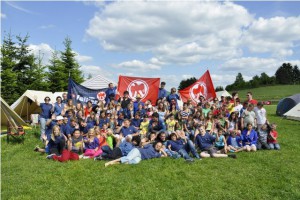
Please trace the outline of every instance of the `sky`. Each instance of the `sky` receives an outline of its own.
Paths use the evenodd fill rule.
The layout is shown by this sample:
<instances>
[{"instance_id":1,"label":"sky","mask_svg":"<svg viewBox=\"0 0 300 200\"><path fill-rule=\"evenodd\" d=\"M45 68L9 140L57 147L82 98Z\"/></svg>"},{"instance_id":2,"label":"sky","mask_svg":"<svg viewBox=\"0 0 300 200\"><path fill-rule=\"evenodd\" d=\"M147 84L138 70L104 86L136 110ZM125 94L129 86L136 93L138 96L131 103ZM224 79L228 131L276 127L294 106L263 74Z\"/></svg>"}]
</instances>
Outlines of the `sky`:
<instances>
[{"instance_id":1,"label":"sky","mask_svg":"<svg viewBox=\"0 0 300 200\"><path fill-rule=\"evenodd\" d=\"M233 83L237 74L241 72L245 80L249 80L254 76L265 72L272 77L283 62L289 62L300 67L300 2L295 1L290 2L270 1L265 2L225 1L140 1L136 1L92 1L88 2L82 1L50 1L46 2L38 1L1 1L1 42L7 33L24 36L29 33L29 47L35 55L43 56L43 63L47 64L54 50L64 51L63 41L68 36L72 41L72 47L86 77L90 74L94 77L100 74L116 83L119 75L146 77L158 77L167 83L166 88L177 87L182 79L193 77L200 78L205 71L209 70L215 87L228 85Z\"/></svg>"}]
</instances>

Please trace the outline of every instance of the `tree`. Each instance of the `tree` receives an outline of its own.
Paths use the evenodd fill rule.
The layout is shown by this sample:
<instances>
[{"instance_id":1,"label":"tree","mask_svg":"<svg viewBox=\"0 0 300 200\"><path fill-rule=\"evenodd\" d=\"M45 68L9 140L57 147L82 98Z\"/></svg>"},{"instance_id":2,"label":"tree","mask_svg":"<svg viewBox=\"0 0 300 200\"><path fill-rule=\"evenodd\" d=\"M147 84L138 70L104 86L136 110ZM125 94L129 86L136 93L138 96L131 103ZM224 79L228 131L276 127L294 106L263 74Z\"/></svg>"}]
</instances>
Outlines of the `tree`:
<instances>
[{"instance_id":1,"label":"tree","mask_svg":"<svg viewBox=\"0 0 300 200\"><path fill-rule=\"evenodd\" d=\"M276 80L277 83L282 84L293 84L293 68L291 64L289 63L283 63L282 66L280 66L277 70L275 74Z\"/></svg>"},{"instance_id":2,"label":"tree","mask_svg":"<svg viewBox=\"0 0 300 200\"><path fill-rule=\"evenodd\" d=\"M221 86L217 86L215 89L216 92L220 91L224 91L224 88Z\"/></svg>"},{"instance_id":3,"label":"tree","mask_svg":"<svg viewBox=\"0 0 300 200\"><path fill-rule=\"evenodd\" d=\"M237 77L236 75L236 79L234 83L234 86L238 88L244 88L245 84L245 82L241 73L238 73Z\"/></svg>"},{"instance_id":4,"label":"tree","mask_svg":"<svg viewBox=\"0 0 300 200\"><path fill-rule=\"evenodd\" d=\"M270 78L264 71L262 74L261 72L260 80L260 84L265 85L269 85L270 83Z\"/></svg>"},{"instance_id":5,"label":"tree","mask_svg":"<svg viewBox=\"0 0 300 200\"><path fill-rule=\"evenodd\" d=\"M70 77L76 82L80 84L81 83L85 80L84 79L82 72L81 72L79 63L77 62L75 58L76 54L73 51L71 47L72 42L70 38L66 37L63 43L65 47L65 51L61 51L61 60L64 67L64 69L63 71L65 75L64 83L63 86L64 90L67 90L68 84L68 80L67 82L70 73Z\"/></svg>"},{"instance_id":6,"label":"tree","mask_svg":"<svg viewBox=\"0 0 300 200\"><path fill-rule=\"evenodd\" d=\"M16 65L16 50L15 43L12 39L12 35L10 33L6 35L8 36L4 36L3 42L1 46L1 59L0 57L1 63L1 96L8 104L12 104L18 97L17 86L18 83L17 78L17 74L13 72L13 69Z\"/></svg>"},{"instance_id":7,"label":"tree","mask_svg":"<svg viewBox=\"0 0 300 200\"><path fill-rule=\"evenodd\" d=\"M55 50L56 51L52 52L52 56L50 60L49 59L50 64L46 67L48 67L48 80L50 84L49 87L50 91L54 92L61 91L66 91L66 87L67 77L64 71L64 66L62 62L59 57L59 52Z\"/></svg>"},{"instance_id":8,"label":"tree","mask_svg":"<svg viewBox=\"0 0 300 200\"><path fill-rule=\"evenodd\" d=\"M181 90L191 85L197 81L198 80L194 77L190 77L192 78L185 79L181 81L179 85L178 90Z\"/></svg>"},{"instance_id":9,"label":"tree","mask_svg":"<svg viewBox=\"0 0 300 200\"><path fill-rule=\"evenodd\" d=\"M293 83L296 84L300 84L300 71L297 65L295 65L293 69Z\"/></svg>"}]
</instances>

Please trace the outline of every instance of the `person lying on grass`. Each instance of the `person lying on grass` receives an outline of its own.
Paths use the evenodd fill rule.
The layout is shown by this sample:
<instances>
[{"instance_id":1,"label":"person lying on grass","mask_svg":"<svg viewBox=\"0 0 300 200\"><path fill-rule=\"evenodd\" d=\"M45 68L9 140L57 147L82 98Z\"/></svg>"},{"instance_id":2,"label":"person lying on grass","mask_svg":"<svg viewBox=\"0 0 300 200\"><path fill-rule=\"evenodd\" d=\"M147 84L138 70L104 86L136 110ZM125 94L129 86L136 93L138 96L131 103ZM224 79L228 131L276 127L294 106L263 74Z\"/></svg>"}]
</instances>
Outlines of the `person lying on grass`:
<instances>
[{"instance_id":1,"label":"person lying on grass","mask_svg":"<svg viewBox=\"0 0 300 200\"><path fill-rule=\"evenodd\" d=\"M148 144L146 145L142 148L135 148L130 151L127 156L122 157L118 159L105 163L105 167L109 166L110 165L118 164L122 163L127 164L138 164L141 160L145 160L154 158L167 157L167 155L164 150L163 148L163 144L161 142L157 142L153 144Z\"/></svg>"},{"instance_id":2,"label":"person lying on grass","mask_svg":"<svg viewBox=\"0 0 300 200\"><path fill-rule=\"evenodd\" d=\"M206 126L202 125L195 131L200 133L199 134L195 133L196 134L197 134L195 142L198 146L202 152L201 152L200 156L203 158L213 157L214 158L223 157L227 157L236 158L236 155L234 154L229 154L229 155L222 153L214 146L215 138L216 137L214 137L205 131L205 127Z\"/></svg>"},{"instance_id":3,"label":"person lying on grass","mask_svg":"<svg viewBox=\"0 0 300 200\"><path fill-rule=\"evenodd\" d=\"M173 152L177 152L180 155L188 162L193 162L194 160L189 155L190 150L195 158L200 159L200 157L190 139L189 141L186 136L179 136L175 133L171 133L170 138L172 139L167 142L167 146L168 148L172 153L173 155Z\"/></svg>"},{"instance_id":4,"label":"person lying on grass","mask_svg":"<svg viewBox=\"0 0 300 200\"><path fill-rule=\"evenodd\" d=\"M100 156L94 158L94 160L112 159L117 159L123 156L127 156L130 151L134 148L135 148L133 144L132 143L132 135L127 135L123 141L119 140L118 141L115 148L113 148L113 149L108 146L102 146L102 148L101 148L103 152Z\"/></svg>"}]
</instances>

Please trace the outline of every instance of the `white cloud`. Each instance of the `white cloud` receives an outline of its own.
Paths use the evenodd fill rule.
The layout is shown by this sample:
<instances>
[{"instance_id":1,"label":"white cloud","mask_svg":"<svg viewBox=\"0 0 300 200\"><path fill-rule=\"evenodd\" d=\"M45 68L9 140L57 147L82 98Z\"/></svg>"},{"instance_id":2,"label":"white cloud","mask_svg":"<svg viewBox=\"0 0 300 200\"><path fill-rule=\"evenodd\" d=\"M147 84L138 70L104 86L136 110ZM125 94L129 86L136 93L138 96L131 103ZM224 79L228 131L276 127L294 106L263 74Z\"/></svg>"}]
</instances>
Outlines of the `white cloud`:
<instances>
[{"instance_id":1,"label":"white cloud","mask_svg":"<svg viewBox=\"0 0 300 200\"><path fill-rule=\"evenodd\" d=\"M7 18L6 14L2 13L1 14L1 19L3 19Z\"/></svg>"},{"instance_id":2,"label":"white cloud","mask_svg":"<svg viewBox=\"0 0 300 200\"><path fill-rule=\"evenodd\" d=\"M219 86L223 86L224 90L226 86L233 83L235 81L236 77L237 74L233 75L229 74L211 74L211 78L213 82L214 86L215 87ZM248 81L252 79L252 78L253 77L249 76L242 74L245 81Z\"/></svg>"},{"instance_id":3,"label":"white cloud","mask_svg":"<svg viewBox=\"0 0 300 200\"><path fill-rule=\"evenodd\" d=\"M134 1L130 2L115 2L107 5L98 12L90 21L88 29L86 31L87 35L98 40L103 47L107 50L143 52L151 52L154 56L155 63L170 63L183 64L196 63L203 59L208 59L231 58L241 55L242 51L239 47L242 28L248 26L252 20L252 16L243 7L230 2L174 2L145 2Z\"/></svg>"},{"instance_id":4,"label":"white cloud","mask_svg":"<svg viewBox=\"0 0 300 200\"><path fill-rule=\"evenodd\" d=\"M293 54L292 48L294 47L296 41L299 42L300 40L300 16L296 17L290 17L286 18L282 17L275 17L268 19L262 18L258 18L260 19L254 21L249 28L244 34L243 39L245 45L253 52L263 53L267 52L271 52L274 56L282 58L289 56Z\"/></svg>"},{"instance_id":5,"label":"white cloud","mask_svg":"<svg viewBox=\"0 0 300 200\"><path fill-rule=\"evenodd\" d=\"M80 69L83 71L85 77L86 77L90 74L91 74L93 78L94 77L98 75L101 75L108 78L112 78L113 76L113 74L111 72L104 70L99 66L93 65L82 65Z\"/></svg>"},{"instance_id":6,"label":"white cloud","mask_svg":"<svg viewBox=\"0 0 300 200\"><path fill-rule=\"evenodd\" d=\"M161 68L160 66L143 62L144 61L135 60L131 60L133 61L129 61L123 62L119 64L114 66L115 68L119 68L124 69L130 71L141 72L139 71L144 72L154 70L160 70Z\"/></svg>"},{"instance_id":7,"label":"white cloud","mask_svg":"<svg viewBox=\"0 0 300 200\"><path fill-rule=\"evenodd\" d=\"M29 49L31 49L33 54L38 58L38 57L42 58L42 62L44 65L49 64L49 59L51 59L52 55L53 51L54 53L54 49L52 49L50 45L45 43L41 43L37 45L31 44L29 45Z\"/></svg>"},{"instance_id":8,"label":"white cloud","mask_svg":"<svg viewBox=\"0 0 300 200\"><path fill-rule=\"evenodd\" d=\"M187 74L183 74L182 77L184 79L188 79L192 77L196 77L194 75ZM197 79L198 78L196 78L196 79Z\"/></svg>"},{"instance_id":9,"label":"white cloud","mask_svg":"<svg viewBox=\"0 0 300 200\"><path fill-rule=\"evenodd\" d=\"M76 51L72 51L76 54L75 58L79 63L83 63L86 62L94 60L93 59L91 56L81 55L77 52Z\"/></svg>"},{"instance_id":10,"label":"white cloud","mask_svg":"<svg viewBox=\"0 0 300 200\"><path fill-rule=\"evenodd\" d=\"M40 29L48 29L55 28L55 25L51 24L47 25L43 25L38 28Z\"/></svg>"}]
</instances>

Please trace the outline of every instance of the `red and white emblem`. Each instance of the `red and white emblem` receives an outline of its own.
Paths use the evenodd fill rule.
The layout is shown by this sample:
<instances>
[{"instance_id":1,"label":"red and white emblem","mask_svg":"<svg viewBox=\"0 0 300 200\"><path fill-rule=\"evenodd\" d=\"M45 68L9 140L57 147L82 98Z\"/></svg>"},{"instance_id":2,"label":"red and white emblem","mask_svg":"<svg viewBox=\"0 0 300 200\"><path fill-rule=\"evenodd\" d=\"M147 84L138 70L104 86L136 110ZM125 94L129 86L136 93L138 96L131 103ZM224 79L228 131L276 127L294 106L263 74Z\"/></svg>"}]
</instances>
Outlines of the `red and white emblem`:
<instances>
[{"instance_id":1,"label":"red and white emblem","mask_svg":"<svg viewBox=\"0 0 300 200\"><path fill-rule=\"evenodd\" d=\"M98 100L102 101L105 100L106 96L106 93L102 91L98 93L97 96Z\"/></svg>"},{"instance_id":2,"label":"red and white emblem","mask_svg":"<svg viewBox=\"0 0 300 200\"><path fill-rule=\"evenodd\" d=\"M207 96L207 88L205 83L203 82L197 82L192 88L191 86L189 93L190 91L190 96L194 102L199 102L200 95L201 96L205 97L206 100Z\"/></svg>"},{"instance_id":3,"label":"red and white emblem","mask_svg":"<svg viewBox=\"0 0 300 200\"><path fill-rule=\"evenodd\" d=\"M130 83L127 88L127 90L129 93L129 97L133 99L135 99L138 94L140 95L141 99L144 99L147 95L149 91L149 87L147 83L145 81L141 80L135 80L131 82Z\"/></svg>"}]
</instances>

